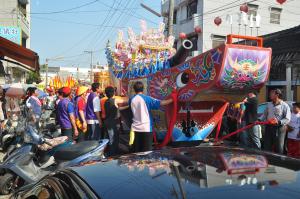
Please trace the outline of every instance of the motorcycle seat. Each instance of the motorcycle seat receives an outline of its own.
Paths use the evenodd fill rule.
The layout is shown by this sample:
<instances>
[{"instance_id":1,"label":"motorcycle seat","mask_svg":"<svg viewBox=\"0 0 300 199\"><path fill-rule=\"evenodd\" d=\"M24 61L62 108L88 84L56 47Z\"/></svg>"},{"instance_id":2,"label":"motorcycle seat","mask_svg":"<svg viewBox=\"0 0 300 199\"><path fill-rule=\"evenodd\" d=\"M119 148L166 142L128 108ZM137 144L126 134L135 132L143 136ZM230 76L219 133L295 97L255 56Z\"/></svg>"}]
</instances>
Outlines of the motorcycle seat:
<instances>
[{"instance_id":1,"label":"motorcycle seat","mask_svg":"<svg viewBox=\"0 0 300 199\"><path fill-rule=\"evenodd\" d=\"M67 161L72 160L93 150L99 146L99 141L85 141L78 143L70 146L59 149L55 152L54 157L56 161Z\"/></svg>"}]
</instances>

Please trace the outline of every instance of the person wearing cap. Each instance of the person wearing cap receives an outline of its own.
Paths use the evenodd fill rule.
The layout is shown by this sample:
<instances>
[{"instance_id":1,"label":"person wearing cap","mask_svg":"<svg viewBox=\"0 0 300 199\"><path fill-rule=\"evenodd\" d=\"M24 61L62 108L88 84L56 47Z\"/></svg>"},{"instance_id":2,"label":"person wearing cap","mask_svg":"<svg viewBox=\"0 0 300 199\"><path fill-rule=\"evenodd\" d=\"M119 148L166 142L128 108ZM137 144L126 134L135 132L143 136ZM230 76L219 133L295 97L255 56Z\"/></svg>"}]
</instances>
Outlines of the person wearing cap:
<instances>
[{"instance_id":1,"label":"person wearing cap","mask_svg":"<svg viewBox=\"0 0 300 199\"><path fill-rule=\"evenodd\" d=\"M273 147L277 153L283 154L284 150L284 146L286 134L286 125L290 122L291 116L291 112L289 107L287 103L286 103L281 99L282 95L282 93L280 89L270 90L269 96L272 102L268 102L267 105L266 109L263 114L261 120L264 121L271 121L272 125L266 125L265 133L264 138L264 149L268 151L272 151Z\"/></svg>"},{"instance_id":2,"label":"person wearing cap","mask_svg":"<svg viewBox=\"0 0 300 199\"><path fill-rule=\"evenodd\" d=\"M45 100L46 106L46 108L49 109L54 109L55 105L56 97L54 94L54 90L50 87L47 87L46 90L48 94L47 98L46 96L46 102Z\"/></svg>"},{"instance_id":3,"label":"person wearing cap","mask_svg":"<svg viewBox=\"0 0 300 199\"><path fill-rule=\"evenodd\" d=\"M248 125L253 123L257 121L258 119L257 113L258 105L258 100L256 96L257 92L255 91L251 91L247 94L249 95L243 100L245 107L244 116L245 125ZM261 145L259 133L259 126L257 125L253 126L253 127L246 130L246 138L245 136L246 142L245 141L246 147L248 147L257 149L261 149Z\"/></svg>"},{"instance_id":4,"label":"person wearing cap","mask_svg":"<svg viewBox=\"0 0 300 199\"><path fill-rule=\"evenodd\" d=\"M73 140L73 137L77 137L78 135L78 131L75 120L75 112L73 103L70 101L69 97L71 93L71 89L67 87L63 87L61 90L63 98L60 100L57 106L57 115L58 123L60 124L61 128L62 136L66 136L70 139L68 140Z\"/></svg>"},{"instance_id":5,"label":"person wearing cap","mask_svg":"<svg viewBox=\"0 0 300 199\"><path fill-rule=\"evenodd\" d=\"M293 106L293 111L291 115L291 119L290 122L287 127L288 138L287 145L288 148L287 155L291 157L298 158L300 159L300 103L294 103Z\"/></svg>"},{"instance_id":6,"label":"person wearing cap","mask_svg":"<svg viewBox=\"0 0 300 199\"><path fill-rule=\"evenodd\" d=\"M76 123L78 130L79 133L77 141L80 142L85 140L85 136L87 129L86 112L86 99L88 88L89 87L81 86L77 88L76 92L75 103L75 107Z\"/></svg>"},{"instance_id":7,"label":"person wearing cap","mask_svg":"<svg viewBox=\"0 0 300 199\"><path fill-rule=\"evenodd\" d=\"M93 83L92 86L92 91L89 95L87 99L86 110L86 118L88 127L86 138L88 140L99 140L104 135L101 135L101 131L102 121L100 115L100 111L101 111L99 95L100 91L100 83Z\"/></svg>"}]
</instances>

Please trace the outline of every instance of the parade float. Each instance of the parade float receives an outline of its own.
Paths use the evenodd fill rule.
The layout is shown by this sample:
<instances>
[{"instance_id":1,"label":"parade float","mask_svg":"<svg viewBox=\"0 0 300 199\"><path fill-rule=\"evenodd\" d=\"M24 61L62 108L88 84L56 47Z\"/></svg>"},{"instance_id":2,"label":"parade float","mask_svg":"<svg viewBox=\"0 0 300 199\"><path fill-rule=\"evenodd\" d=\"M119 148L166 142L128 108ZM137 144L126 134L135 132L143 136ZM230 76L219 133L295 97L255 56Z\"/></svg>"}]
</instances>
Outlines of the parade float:
<instances>
[{"instance_id":1,"label":"parade float","mask_svg":"<svg viewBox=\"0 0 300 199\"><path fill-rule=\"evenodd\" d=\"M110 76L109 71L101 71L99 72L95 72L94 75L94 82L96 82L100 83L100 87L102 91L103 90L108 86L110 85L111 79L110 81Z\"/></svg>"},{"instance_id":2,"label":"parade float","mask_svg":"<svg viewBox=\"0 0 300 199\"><path fill-rule=\"evenodd\" d=\"M55 90L57 90L62 87L65 86L65 87L74 88L78 83L76 79L72 76L67 76L65 79L60 77L61 76L55 76L50 79L50 81L49 86Z\"/></svg>"},{"instance_id":3,"label":"parade float","mask_svg":"<svg viewBox=\"0 0 300 199\"><path fill-rule=\"evenodd\" d=\"M161 147L172 141L171 143L191 141L200 141L207 138L214 130L218 139L222 121L222 117L229 104L233 102L240 102L250 90L259 90L268 79L271 61L271 49L267 48L263 48L263 42L262 38L237 35L228 35L226 44L217 47L194 57L188 57L190 51L193 47L194 42L186 39L181 35L182 44L180 48L176 51L173 46L175 40L173 36L165 37L164 32L164 25L162 22L158 29L147 29L145 22L141 22L141 33L137 36L130 27L128 30L128 37L126 40L121 30L118 34L118 38L113 50L108 42L106 50L106 54L113 81L120 91L128 95L133 94L132 88L132 84L137 81L142 81L145 86L144 93L158 99L163 99L168 98L174 88L178 91L178 97L172 105L153 112L155 140L163 140L156 146ZM232 42L234 39L245 40L251 40L256 46L245 45L245 42L236 44ZM201 34L200 28L195 28L195 34Z\"/></svg>"}]
</instances>

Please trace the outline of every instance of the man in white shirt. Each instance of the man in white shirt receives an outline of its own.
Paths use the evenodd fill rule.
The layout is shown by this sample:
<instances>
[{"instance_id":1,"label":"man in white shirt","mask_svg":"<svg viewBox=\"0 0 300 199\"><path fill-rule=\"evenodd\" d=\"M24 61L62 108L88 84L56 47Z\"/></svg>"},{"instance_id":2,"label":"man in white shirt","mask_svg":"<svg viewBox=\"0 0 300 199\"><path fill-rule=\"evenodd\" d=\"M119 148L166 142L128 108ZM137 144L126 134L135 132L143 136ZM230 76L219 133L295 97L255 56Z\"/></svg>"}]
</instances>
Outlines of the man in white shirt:
<instances>
[{"instance_id":1,"label":"man in white shirt","mask_svg":"<svg viewBox=\"0 0 300 199\"><path fill-rule=\"evenodd\" d=\"M152 131L153 121L152 117L151 110L158 110L162 106L164 106L173 103L173 99L159 100L143 94L144 86L142 82L138 81L134 83L133 88L136 94L130 98L128 103L131 109L133 116L133 122L131 126L132 129L135 133L134 143L134 148L135 152L139 152L148 151L152 150L153 139L153 135ZM177 98L177 91L171 94Z\"/></svg>"},{"instance_id":2,"label":"man in white shirt","mask_svg":"<svg viewBox=\"0 0 300 199\"><path fill-rule=\"evenodd\" d=\"M300 103L294 103L293 106L293 111L291 116L291 120L289 124L288 125L287 132L288 130L288 156L290 156L296 158L300 158Z\"/></svg>"},{"instance_id":3,"label":"man in white shirt","mask_svg":"<svg viewBox=\"0 0 300 199\"><path fill-rule=\"evenodd\" d=\"M101 138L103 138L103 134L101 137L101 129L102 123L101 119L100 114L101 109L99 95L98 97L100 90L100 84L98 83L93 83L92 86L92 91L89 95L87 100L86 109L86 118L88 126L87 129L86 140L98 140Z\"/></svg>"}]
</instances>

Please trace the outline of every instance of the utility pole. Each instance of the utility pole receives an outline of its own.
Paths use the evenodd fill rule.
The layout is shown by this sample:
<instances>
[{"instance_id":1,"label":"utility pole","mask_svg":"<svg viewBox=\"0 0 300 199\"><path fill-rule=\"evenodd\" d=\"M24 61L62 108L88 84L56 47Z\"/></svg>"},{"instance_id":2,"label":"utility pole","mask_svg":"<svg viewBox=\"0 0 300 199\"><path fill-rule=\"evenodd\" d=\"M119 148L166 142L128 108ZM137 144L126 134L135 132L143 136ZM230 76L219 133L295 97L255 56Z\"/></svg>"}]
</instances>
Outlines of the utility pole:
<instances>
[{"instance_id":1,"label":"utility pole","mask_svg":"<svg viewBox=\"0 0 300 199\"><path fill-rule=\"evenodd\" d=\"M46 65L45 63L46 71L45 70L46 73L45 86L46 89L48 85L48 63L49 59L46 59Z\"/></svg>"},{"instance_id":2,"label":"utility pole","mask_svg":"<svg viewBox=\"0 0 300 199\"><path fill-rule=\"evenodd\" d=\"M77 81L79 81L79 68L77 66Z\"/></svg>"},{"instance_id":3,"label":"utility pole","mask_svg":"<svg viewBox=\"0 0 300 199\"><path fill-rule=\"evenodd\" d=\"M46 72L45 70L46 74L45 83L45 88L47 88L48 84L48 72L49 66L48 65L49 61L52 61L50 60L54 61L63 59L65 57L56 57L54 58L46 58L45 62L46 61L45 65L46 67Z\"/></svg>"},{"instance_id":4,"label":"utility pole","mask_svg":"<svg viewBox=\"0 0 300 199\"><path fill-rule=\"evenodd\" d=\"M171 36L173 33L173 19L174 15L173 17L174 13L174 0L169 0L169 9L168 24L168 36Z\"/></svg>"},{"instance_id":5,"label":"utility pole","mask_svg":"<svg viewBox=\"0 0 300 199\"><path fill-rule=\"evenodd\" d=\"M90 73L91 71L90 78L92 84L93 82L93 78L94 80L93 75L93 51L84 51L84 53L87 53L91 55L91 64L90 65L91 69Z\"/></svg>"}]
</instances>

